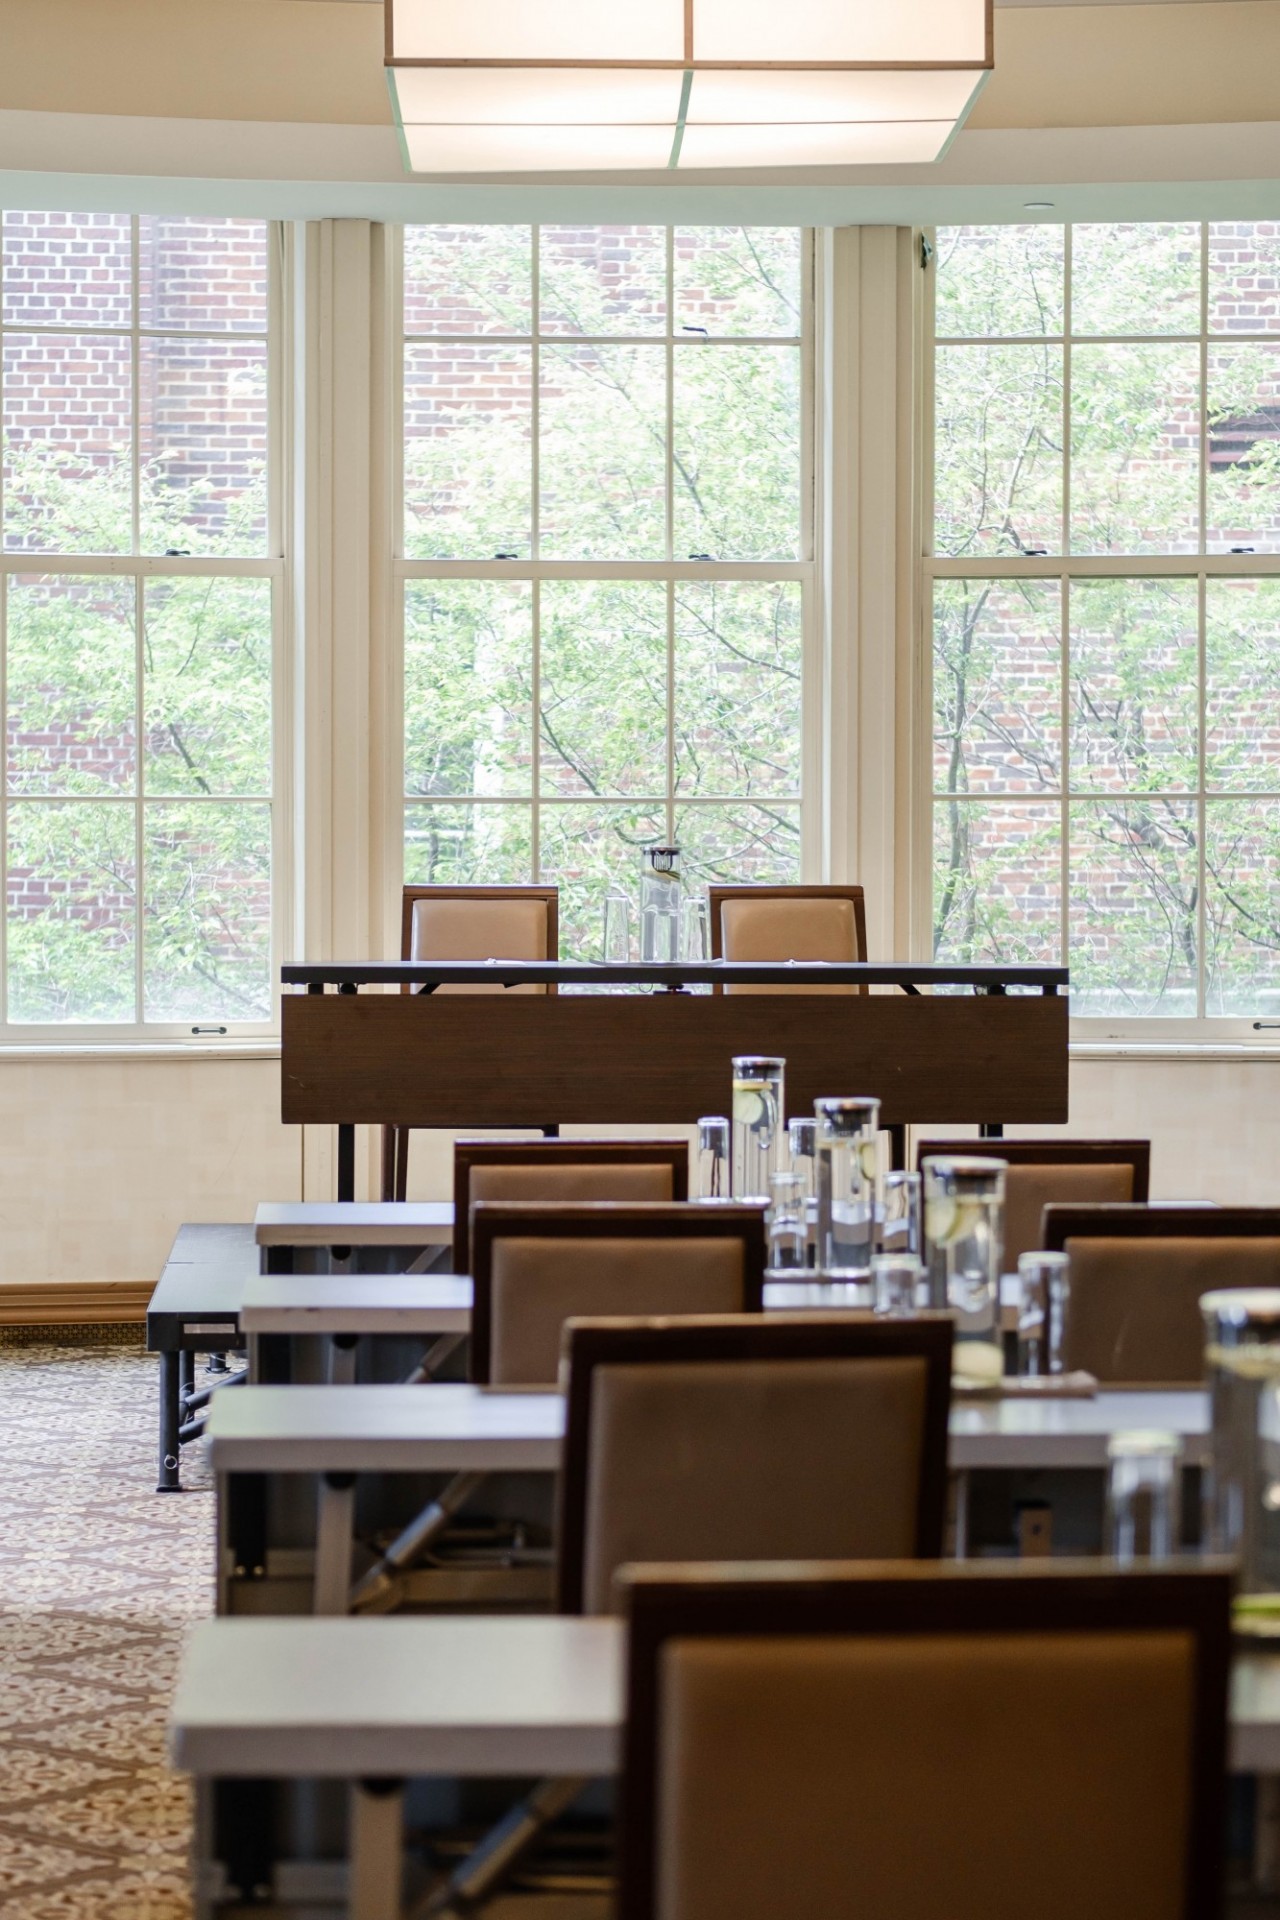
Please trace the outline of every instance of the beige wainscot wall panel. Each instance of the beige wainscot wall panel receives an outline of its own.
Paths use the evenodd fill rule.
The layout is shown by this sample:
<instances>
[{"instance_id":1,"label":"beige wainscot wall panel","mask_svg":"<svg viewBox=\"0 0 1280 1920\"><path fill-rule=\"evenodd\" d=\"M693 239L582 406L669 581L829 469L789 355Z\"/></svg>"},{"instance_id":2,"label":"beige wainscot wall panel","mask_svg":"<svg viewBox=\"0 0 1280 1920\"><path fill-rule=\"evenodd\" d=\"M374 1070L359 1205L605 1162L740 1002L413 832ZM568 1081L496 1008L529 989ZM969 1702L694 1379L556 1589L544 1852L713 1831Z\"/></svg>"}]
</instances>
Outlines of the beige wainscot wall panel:
<instances>
[{"instance_id":1,"label":"beige wainscot wall panel","mask_svg":"<svg viewBox=\"0 0 1280 1920\"><path fill-rule=\"evenodd\" d=\"M279 1118L279 1060L272 1058L241 1060L128 1059L69 1055L65 1059L12 1056L0 1060L0 1277L3 1283L145 1281L157 1278L177 1228L183 1221L250 1221L260 1198L301 1198L301 1130L283 1127Z\"/></svg>"}]
</instances>

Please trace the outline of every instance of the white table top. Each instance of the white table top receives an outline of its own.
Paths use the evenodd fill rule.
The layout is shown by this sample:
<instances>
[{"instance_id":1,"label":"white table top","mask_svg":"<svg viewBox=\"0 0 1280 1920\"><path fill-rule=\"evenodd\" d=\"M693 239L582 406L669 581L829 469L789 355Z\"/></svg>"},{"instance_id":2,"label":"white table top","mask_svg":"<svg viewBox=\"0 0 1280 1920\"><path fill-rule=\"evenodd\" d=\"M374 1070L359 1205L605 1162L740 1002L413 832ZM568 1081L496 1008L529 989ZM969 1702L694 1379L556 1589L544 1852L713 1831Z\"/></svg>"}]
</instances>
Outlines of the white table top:
<instances>
[{"instance_id":1,"label":"white table top","mask_svg":"<svg viewBox=\"0 0 1280 1920\"><path fill-rule=\"evenodd\" d=\"M563 1402L555 1390L516 1391L462 1384L248 1386L214 1397L206 1430L216 1471L557 1471L563 1432ZM952 1467L1105 1467L1109 1435L1126 1429L1163 1427L1185 1435L1187 1462L1201 1461L1207 1448L1208 1410L1204 1392L1104 1392L1092 1400L992 1400L952 1406L950 1455Z\"/></svg>"},{"instance_id":2,"label":"white table top","mask_svg":"<svg viewBox=\"0 0 1280 1920\"><path fill-rule=\"evenodd\" d=\"M177 1767L205 1776L329 1776L458 1774L607 1775L617 1770L624 1703L624 1628L618 1620L555 1617L448 1616L389 1619L227 1618L199 1623L187 1641L171 1716L171 1750ZM1234 1673L1232 1765L1239 1771L1280 1771L1280 1655L1243 1654Z\"/></svg>"},{"instance_id":3,"label":"white table top","mask_svg":"<svg viewBox=\"0 0 1280 1920\"><path fill-rule=\"evenodd\" d=\"M260 1202L255 1214L255 1239L259 1246L359 1245L446 1245L453 1239L454 1205L444 1202L311 1202L297 1203Z\"/></svg>"},{"instance_id":4,"label":"white table top","mask_svg":"<svg viewBox=\"0 0 1280 1920\"><path fill-rule=\"evenodd\" d=\"M240 1315L241 1328L248 1334L384 1334L468 1333L470 1327L473 1285L469 1275L341 1273L337 1274L255 1275L245 1286Z\"/></svg>"}]
</instances>

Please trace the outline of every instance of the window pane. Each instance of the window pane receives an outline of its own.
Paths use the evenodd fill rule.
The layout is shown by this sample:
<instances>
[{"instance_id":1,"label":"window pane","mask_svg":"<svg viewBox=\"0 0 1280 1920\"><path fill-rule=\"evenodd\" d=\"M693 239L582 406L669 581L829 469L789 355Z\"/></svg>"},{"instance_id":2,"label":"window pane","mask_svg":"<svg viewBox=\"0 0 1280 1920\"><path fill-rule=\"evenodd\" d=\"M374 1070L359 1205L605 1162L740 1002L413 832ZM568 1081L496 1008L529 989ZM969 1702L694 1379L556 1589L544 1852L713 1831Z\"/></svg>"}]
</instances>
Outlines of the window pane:
<instances>
[{"instance_id":1,"label":"window pane","mask_svg":"<svg viewBox=\"0 0 1280 1920\"><path fill-rule=\"evenodd\" d=\"M477 581L407 581L405 587L405 793L431 795L530 793L532 786L532 590L529 585Z\"/></svg>"},{"instance_id":2,"label":"window pane","mask_svg":"<svg viewBox=\"0 0 1280 1920\"><path fill-rule=\"evenodd\" d=\"M147 790L151 794L271 794L272 664L271 582L265 580L183 578L148 582L144 600L144 712Z\"/></svg>"},{"instance_id":3,"label":"window pane","mask_svg":"<svg viewBox=\"0 0 1280 1920\"><path fill-rule=\"evenodd\" d=\"M1195 580L1073 582L1070 591L1071 786L1075 789L1194 791L1198 783L1198 616Z\"/></svg>"},{"instance_id":4,"label":"window pane","mask_svg":"<svg viewBox=\"0 0 1280 1920\"><path fill-rule=\"evenodd\" d=\"M1208 358L1208 454L1206 547L1217 553L1246 545L1260 552L1280 549L1280 346L1257 343L1211 348Z\"/></svg>"},{"instance_id":5,"label":"window pane","mask_svg":"<svg viewBox=\"0 0 1280 1920\"><path fill-rule=\"evenodd\" d=\"M532 816L530 806L472 806L419 803L406 806L404 878L407 885L505 885L532 882Z\"/></svg>"},{"instance_id":6,"label":"window pane","mask_svg":"<svg viewBox=\"0 0 1280 1920\"><path fill-rule=\"evenodd\" d=\"M1052 346L964 346L939 348L935 367L935 548L939 554L972 556L1033 550L1060 552L1062 535L1062 350Z\"/></svg>"},{"instance_id":7,"label":"window pane","mask_svg":"<svg viewBox=\"0 0 1280 1920\"><path fill-rule=\"evenodd\" d=\"M1280 221L1213 223L1208 229L1209 329L1214 332L1237 333L1276 332L1280 327Z\"/></svg>"},{"instance_id":8,"label":"window pane","mask_svg":"<svg viewBox=\"0 0 1280 1920\"><path fill-rule=\"evenodd\" d=\"M142 551L255 555L266 551L266 474L267 444L266 345L258 342L143 340L140 345L140 502Z\"/></svg>"},{"instance_id":9,"label":"window pane","mask_svg":"<svg viewBox=\"0 0 1280 1920\"><path fill-rule=\"evenodd\" d=\"M139 293L141 326L164 331L267 332L268 229L266 221L199 217L143 215L139 222Z\"/></svg>"},{"instance_id":10,"label":"window pane","mask_svg":"<svg viewBox=\"0 0 1280 1920\"><path fill-rule=\"evenodd\" d=\"M540 814L541 880L560 887L559 918L561 955L568 960L602 959L604 899L610 891L620 891L636 902L642 865L642 848L665 842L667 832L661 811L628 807L571 804L545 806Z\"/></svg>"},{"instance_id":11,"label":"window pane","mask_svg":"<svg viewBox=\"0 0 1280 1920\"><path fill-rule=\"evenodd\" d=\"M531 323L532 291L532 229L526 226L407 225L404 230L404 316L406 332L461 334L529 333Z\"/></svg>"},{"instance_id":12,"label":"window pane","mask_svg":"<svg viewBox=\"0 0 1280 1920\"><path fill-rule=\"evenodd\" d=\"M674 556L741 560L800 557L800 355L794 348L681 346L675 351Z\"/></svg>"},{"instance_id":13,"label":"window pane","mask_svg":"<svg viewBox=\"0 0 1280 1920\"><path fill-rule=\"evenodd\" d=\"M145 919L144 958L145 1018L158 1021L267 1019L271 1012L270 917L271 839L269 806L248 803L218 805L160 802L144 807Z\"/></svg>"},{"instance_id":14,"label":"window pane","mask_svg":"<svg viewBox=\"0 0 1280 1920\"><path fill-rule=\"evenodd\" d=\"M1071 809L1071 936L1072 1004L1074 1014L1111 1017L1138 1015L1186 1016L1195 1014L1198 943L1198 869L1194 804L1188 800L1117 800L1075 803Z\"/></svg>"},{"instance_id":15,"label":"window pane","mask_svg":"<svg viewBox=\"0 0 1280 1920\"><path fill-rule=\"evenodd\" d=\"M30 1023L132 1022L135 1017L135 813L132 805L97 802L25 802L12 803L8 810L7 1010L10 1021Z\"/></svg>"},{"instance_id":16,"label":"window pane","mask_svg":"<svg viewBox=\"0 0 1280 1920\"><path fill-rule=\"evenodd\" d=\"M939 228L936 238L936 333L941 337L1052 336L1063 332L1063 227L1046 225Z\"/></svg>"},{"instance_id":17,"label":"window pane","mask_svg":"<svg viewBox=\"0 0 1280 1920\"><path fill-rule=\"evenodd\" d=\"M661 333L666 328L666 236L663 227L543 226L540 230L540 331L584 335Z\"/></svg>"},{"instance_id":18,"label":"window pane","mask_svg":"<svg viewBox=\"0 0 1280 1920\"><path fill-rule=\"evenodd\" d=\"M799 807L780 803L765 805L735 804L716 805L684 804L676 814L676 841L682 848L686 890L701 890L705 885L725 883L796 884L800 879L801 840Z\"/></svg>"},{"instance_id":19,"label":"window pane","mask_svg":"<svg viewBox=\"0 0 1280 1920\"><path fill-rule=\"evenodd\" d=\"M6 211L3 217L3 254L0 271L3 287L3 319L7 325L22 327L128 327L132 322L131 221L127 214Z\"/></svg>"},{"instance_id":20,"label":"window pane","mask_svg":"<svg viewBox=\"0 0 1280 1920\"><path fill-rule=\"evenodd\" d=\"M407 348L405 358L405 549L409 558L491 559L498 555L529 557L531 533L531 396L530 356L528 348L463 344Z\"/></svg>"},{"instance_id":21,"label":"window pane","mask_svg":"<svg viewBox=\"0 0 1280 1920\"><path fill-rule=\"evenodd\" d=\"M103 576L53 579L12 574L7 585L7 669L8 777L10 790L38 794L91 794L105 789L132 792L136 780L135 645L134 583Z\"/></svg>"},{"instance_id":22,"label":"window pane","mask_svg":"<svg viewBox=\"0 0 1280 1920\"><path fill-rule=\"evenodd\" d=\"M1116 223L1103 225L1075 225L1072 230L1072 332L1079 335L1195 333L1199 331L1201 264L1199 224Z\"/></svg>"},{"instance_id":23,"label":"window pane","mask_svg":"<svg viewBox=\"0 0 1280 1920\"><path fill-rule=\"evenodd\" d=\"M675 586L675 791L686 794L799 794L801 785L802 737L802 601L798 583L681 581Z\"/></svg>"},{"instance_id":24,"label":"window pane","mask_svg":"<svg viewBox=\"0 0 1280 1920\"><path fill-rule=\"evenodd\" d=\"M1280 816L1275 801L1209 802L1205 821L1207 1012L1211 1014L1276 1017L1280 1012Z\"/></svg>"},{"instance_id":25,"label":"window pane","mask_svg":"<svg viewBox=\"0 0 1280 1920\"><path fill-rule=\"evenodd\" d=\"M130 462L132 423L132 388L129 340L102 336L9 334L4 342L5 546L9 549L122 554L132 549Z\"/></svg>"},{"instance_id":26,"label":"window pane","mask_svg":"<svg viewBox=\"0 0 1280 1920\"><path fill-rule=\"evenodd\" d=\"M801 284L802 230L789 228L694 227L674 229L674 331L706 332L709 336L800 336L802 321Z\"/></svg>"},{"instance_id":27,"label":"window pane","mask_svg":"<svg viewBox=\"0 0 1280 1920\"><path fill-rule=\"evenodd\" d=\"M542 791L558 795L649 795L665 793L667 776L667 589L661 582L545 582L541 591L540 717Z\"/></svg>"},{"instance_id":28,"label":"window pane","mask_svg":"<svg viewBox=\"0 0 1280 1920\"><path fill-rule=\"evenodd\" d=\"M1209 580L1206 589L1206 785L1211 788L1266 790L1280 788L1280 580Z\"/></svg>"},{"instance_id":29,"label":"window pane","mask_svg":"<svg viewBox=\"0 0 1280 1920\"><path fill-rule=\"evenodd\" d=\"M1199 353L1194 345L1080 346L1073 353L1072 432L1072 552L1181 553L1197 550L1199 459Z\"/></svg>"},{"instance_id":30,"label":"window pane","mask_svg":"<svg viewBox=\"0 0 1280 1920\"><path fill-rule=\"evenodd\" d=\"M1057 963L1060 959L1061 872L1059 844L1060 808L1052 803L1019 803L988 805L965 801L934 803L934 954L936 961L960 964L1009 963Z\"/></svg>"},{"instance_id":31,"label":"window pane","mask_svg":"<svg viewBox=\"0 0 1280 1920\"><path fill-rule=\"evenodd\" d=\"M665 350L659 347L615 346L547 347L542 349L540 380L540 550L543 556L567 559L662 559L665 554Z\"/></svg>"},{"instance_id":32,"label":"window pane","mask_svg":"<svg viewBox=\"0 0 1280 1920\"><path fill-rule=\"evenodd\" d=\"M939 791L979 793L991 791L1024 792L1057 788L1061 779L1061 590L1057 581L973 581L938 581L934 598L934 779Z\"/></svg>"}]
</instances>

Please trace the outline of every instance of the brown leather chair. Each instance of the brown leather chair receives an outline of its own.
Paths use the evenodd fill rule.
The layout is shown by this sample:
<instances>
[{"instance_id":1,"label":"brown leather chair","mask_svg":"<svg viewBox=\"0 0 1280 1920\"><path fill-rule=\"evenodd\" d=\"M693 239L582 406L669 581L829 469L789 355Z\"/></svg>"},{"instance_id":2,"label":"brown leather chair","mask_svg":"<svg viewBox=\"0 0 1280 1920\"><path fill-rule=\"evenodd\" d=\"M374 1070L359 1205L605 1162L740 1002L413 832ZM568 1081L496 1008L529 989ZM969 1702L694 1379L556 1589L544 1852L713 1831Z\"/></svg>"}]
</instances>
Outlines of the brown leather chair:
<instances>
[{"instance_id":1,"label":"brown leather chair","mask_svg":"<svg viewBox=\"0 0 1280 1920\"><path fill-rule=\"evenodd\" d=\"M766 1243L763 1207L733 1204L709 1207L693 1203L526 1203L472 1202L471 1255L474 1287L470 1347L470 1378L476 1382L511 1385L553 1384L557 1380L563 1325L569 1318L610 1315L759 1313L762 1306Z\"/></svg>"},{"instance_id":2,"label":"brown leather chair","mask_svg":"<svg viewBox=\"0 0 1280 1920\"><path fill-rule=\"evenodd\" d=\"M938 1556L945 1520L952 1324L946 1315L899 1322L848 1314L572 1321L566 1328L567 1415L558 1525L559 1609L571 1613L610 1612L615 1570L630 1561Z\"/></svg>"},{"instance_id":3,"label":"brown leather chair","mask_svg":"<svg viewBox=\"0 0 1280 1920\"><path fill-rule=\"evenodd\" d=\"M1218 1920L1222 1907L1232 1578L1222 1569L1163 1571L946 1563L934 1566L636 1567L621 1582L629 1622L627 1700L620 1813L619 1920L780 1920L780 1916L866 1915L886 1920Z\"/></svg>"},{"instance_id":4,"label":"brown leather chair","mask_svg":"<svg viewBox=\"0 0 1280 1920\"><path fill-rule=\"evenodd\" d=\"M454 1272L467 1273L469 1258L469 1214L471 1201L686 1201L688 1197L688 1144L686 1140L619 1141L562 1140L516 1141L458 1139L454 1146Z\"/></svg>"},{"instance_id":5,"label":"brown leather chair","mask_svg":"<svg viewBox=\"0 0 1280 1920\"><path fill-rule=\"evenodd\" d=\"M1280 1209L1050 1205L1045 1211L1045 1247L1069 1255L1071 1292L1064 1342L1064 1362L1068 1368L1083 1368L1110 1384L1201 1385L1204 1377L1204 1328L1197 1301L1215 1288L1280 1285Z\"/></svg>"},{"instance_id":6,"label":"brown leather chair","mask_svg":"<svg viewBox=\"0 0 1280 1920\"><path fill-rule=\"evenodd\" d=\"M1052 1203L1104 1203L1147 1202L1149 1192L1150 1142L1143 1140L1001 1140L922 1140L916 1148L916 1165L921 1168L926 1157L963 1155L999 1159L1007 1164L1004 1234L1004 1270L1015 1271L1020 1254L1041 1248L1044 1207Z\"/></svg>"},{"instance_id":7,"label":"brown leather chair","mask_svg":"<svg viewBox=\"0 0 1280 1920\"><path fill-rule=\"evenodd\" d=\"M404 960L473 960L502 959L555 960L559 959L558 890L555 886L407 886L403 889L401 955ZM382 1199L404 1200L407 1190L409 1128L383 1127ZM479 994L509 991L529 995L555 994L555 986L532 985L506 989L499 986L445 986L435 991L446 994Z\"/></svg>"},{"instance_id":8,"label":"brown leather chair","mask_svg":"<svg viewBox=\"0 0 1280 1920\"><path fill-rule=\"evenodd\" d=\"M708 891L712 959L746 961L864 961L868 957L863 888L851 885L809 886L709 886ZM786 986L716 987L714 991L762 993L845 993L866 991L845 986L792 988Z\"/></svg>"}]
</instances>

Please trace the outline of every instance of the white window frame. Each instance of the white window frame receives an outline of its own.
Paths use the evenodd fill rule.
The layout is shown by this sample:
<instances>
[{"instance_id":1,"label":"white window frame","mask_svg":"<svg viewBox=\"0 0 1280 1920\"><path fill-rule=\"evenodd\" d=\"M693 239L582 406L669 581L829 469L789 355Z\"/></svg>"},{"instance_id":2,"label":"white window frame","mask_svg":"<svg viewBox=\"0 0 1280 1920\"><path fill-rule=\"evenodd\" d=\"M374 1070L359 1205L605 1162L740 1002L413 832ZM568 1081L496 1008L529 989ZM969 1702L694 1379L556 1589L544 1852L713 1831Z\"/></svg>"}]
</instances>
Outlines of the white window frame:
<instances>
[{"instance_id":1,"label":"white window frame","mask_svg":"<svg viewBox=\"0 0 1280 1920\"><path fill-rule=\"evenodd\" d=\"M1205 929L1204 630L1206 582L1219 579L1280 577L1280 553L1210 554L1205 551L1207 464L1207 360L1210 346L1280 342L1280 332L1212 334L1208 332L1207 221L1199 221L1201 261L1198 329L1182 333L1071 336L1072 226L1081 222L1055 222L1064 232L1064 330L1051 336L962 336L965 345L1047 343L1063 346L1063 523L1069 528L1071 467L1070 448L1071 360L1073 343L1197 344L1200 377L1198 552L1174 555L1016 555L955 559L934 554L934 371L936 360L936 252L927 274L922 316L923 391L920 410L921 546L919 734L916 793L922 827L915 846L914 919L932 950L933 811L946 797L935 792L933 761L933 582L953 579L1054 580L1061 583L1061 689L1065 704L1069 640L1069 582L1088 578L1183 579L1196 582L1198 606L1198 692L1200 744L1197 787L1183 795L1195 805L1199 867L1197 995L1198 1013L1193 1016L1071 1017L1072 1043L1112 1050L1181 1046L1275 1051L1270 1022L1256 1023L1254 1017L1205 1014ZM1088 798L1065 783L1058 790L1007 795L1008 800L1055 803L1063 810L1059 836L1061 871L1060 938L1064 961L1070 965L1069 837L1065 813L1073 798ZM1248 800L1250 793L1232 790L1213 797Z\"/></svg>"},{"instance_id":2,"label":"white window frame","mask_svg":"<svg viewBox=\"0 0 1280 1920\"><path fill-rule=\"evenodd\" d=\"M459 336L406 334L403 324L403 227L394 227L388 274L391 313L395 316L393 419L400 423L390 506L394 544L392 610L402 673L405 582L413 580L469 579L531 584L535 635L539 583L554 580L662 582L667 585L668 759L664 794L608 796L599 805L662 811L667 837L673 836L675 810L702 805L753 804L752 795L683 795L676 793L672 760L674 677L674 587L679 581L796 581L801 585L802 729L801 780L799 796L767 796L781 805L799 805L802 880L817 880L824 872L819 726L822 697L822 615L815 524L815 247L813 230L801 228L802 323L800 336L732 336L729 346L800 346L800 447L801 559L794 561L568 561L539 557L537 516L539 359L541 339L535 324L527 334L466 335L466 341L531 348L531 558L523 560L410 560L404 551L404 351L406 340L446 342ZM500 796L442 795L418 802L403 790L403 703L398 737L399 871L403 873L404 823L408 806L487 804L531 809L531 870L539 873L541 810L576 803L539 793L541 740L535 685L532 721L531 789ZM670 300L665 333L554 336L557 345L665 345L667 360L667 428L665 439L667 555L672 556L674 505L671 405L673 352L698 350L673 331ZM540 222L504 222L532 233L533 315L538 314ZM670 293L675 223L665 223L667 284Z\"/></svg>"},{"instance_id":3,"label":"white window frame","mask_svg":"<svg viewBox=\"0 0 1280 1920\"><path fill-rule=\"evenodd\" d=\"M109 576L134 580L138 767L136 791L127 796L102 798L134 810L138 884L135 953L135 1008L143 1007L145 871L142 844L145 789L142 722L144 582L179 577L267 579L271 581L272 631L271 923L269 968L272 1016L256 1022L212 1015L197 1028L189 1021L21 1023L6 1019L7 992L0 995L0 1051L120 1048L139 1051L180 1043L194 1051L223 1052L240 1042L273 1041L279 1034L280 964L291 939L293 866L286 800L292 784L289 714L293 676L287 643L287 530L290 524L286 491L286 249L282 222L267 221L268 291L266 335L245 330L225 335L141 326L137 279L139 215L130 216L134 284L131 328L82 325L0 326L0 345L6 333L77 334L129 340L133 389L133 419L130 470L135 546L137 541L139 478L138 370L142 339L265 340L267 351L267 551L263 557L241 559L7 551L0 545L0 740L7 741L7 661L5 645L8 579L15 575ZM0 796L0 879L7 881L7 777ZM7 984L8 904L0 916L0 982ZM0 470L0 525L3 521L3 474ZM60 797L21 795L24 802Z\"/></svg>"}]
</instances>

